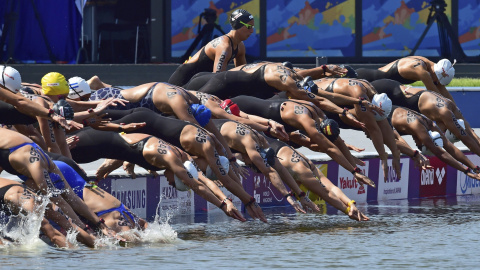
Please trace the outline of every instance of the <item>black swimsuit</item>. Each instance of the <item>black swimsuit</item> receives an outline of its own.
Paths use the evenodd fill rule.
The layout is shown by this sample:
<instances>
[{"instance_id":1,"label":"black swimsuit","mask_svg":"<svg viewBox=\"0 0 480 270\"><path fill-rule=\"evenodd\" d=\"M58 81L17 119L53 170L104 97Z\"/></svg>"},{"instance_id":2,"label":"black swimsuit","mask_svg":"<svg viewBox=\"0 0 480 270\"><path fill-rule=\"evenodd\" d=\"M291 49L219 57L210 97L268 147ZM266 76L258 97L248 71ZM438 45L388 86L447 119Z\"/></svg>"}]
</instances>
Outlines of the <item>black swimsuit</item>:
<instances>
[{"instance_id":1,"label":"black swimsuit","mask_svg":"<svg viewBox=\"0 0 480 270\"><path fill-rule=\"evenodd\" d=\"M142 143L129 144L123 139L119 133L111 131L100 131L87 127L73 134L79 137L79 141L75 148L71 149L72 159L78 163L87 163L95 161L102 158L107 158L111 159L124 160L134 163L148 170L159 170L159 168L148 163L144 158L142 152L145 141Z\"/></svg>"},{"instance_id":2,"label":"black swimsuit","mask_svg":"<svg viewBox=\"0 0 480 270\"><path fill-rule=\"evenodd\" d=\"M182 132L186 125L192 125L201 128L200 126L189 122L171 117L162 116L144 108L137 108L126 112L124 116L121 114L109 115L109 117L113 119L112 123L136 123L145 122L147 125L127 133L140 133L149 134L161 139L177 147L182 148L180 141L181 132Z\"/></svg>"},{"instance_id":3,"label":"black swimsuit","mask_svg":"<svg viewBox=\"0 0 480 270\"><path fill-rule=\"evenodd\" d=\"M201 88L213 77L218 73L206 72L200 72L192 76L192 77L186 84L182 86L184 89L197 91Z\"/></svg>"},{"instance_id":4,"label":"black swimsuit","mask_svg":"<svg viewBox=\"0 0 480 270\"><path fill-rule=\"evenodd\" d=\"M259 98L248 96L242 96L244 95L233 98L232 97L232 101L237 104L242 111L248 114L256 115L260 116L264 118L271 119L285 126L285 131L290 132L297 130L298 129L291 126L284 122L281 116L281 108L282 104L288 100L284 99L264 100Z\"/></svg>"},{"instance_id":5,"label":"black swimsuit","mask_svg":"<svg viewBox=\"0 0 480 270\"><path fill-rule=\"evenodd\" d=\"M394 105L405 107L415 111L420 112L418 105L420 96L427 90L420 91L411 97L407 98L401 88L401 83L393 80L386 79L377 80L372 82L372 86L376 89L378 93L386 93L391 100Z\"/></svg>"},{"instance_id":6,"label":"black swimsuit","mask_svg":"<svg viewBox=\"0 0 480 270\"><path fill-rule=\"evenodd\" d=\"M37 122L37 118L29 116L24 114L20 112L12 105L8 103L1 101L0 102L0 124L9 125L21 124L26 125L33 124Z\"/></svg>"},{"instance_id":7,"label":"black swimsuit","mask_svg":"<svg viewBox=\"0 0 480 270\"><path fill-rule=\"evenodd\" d=\"M203 47L197 61L192 63L181 64L171 76L168 81L168 83L179 86L183 86L188 83L189 80L196 74L200 72L212 72L214 64L214 60L210 59L205 52L205 47ZM233 59L235 58L238 52L238 45L236 49L233 49L233 42L230 37L227 36L229 39L232 50L232 55L229 60L224 63L226 65Z\"/></svg>"},{"instance_id":8,"label":"black swimsuit","mask_svg":"<svg viewBox=\"0 0 480 270\"><path fill-rule=\"evenodd\" d=\"M198 89L198 91L214 95L221 99L226 99L241 95L245 95L252 96L264 99L270 98L279 92L277 89L267 84L264 78L264 74L266 66L262 66L253 73L249 73L241 71L228 71L215 74L202 88Z\"/></svg>"},{"instance_id":9,"label":"black swimsuit","mask_svg":"<svg viewBox=\"0 0 480 270\"><path fill-rule=\"evenodd\" d=\"M387 72L386 72L376 69L360 68L356 70L358 76L356 77L359 79L363 79L372 82L376 80L383 79L389 79L397 81L401 83L402 84L411 84L417 81L404 78L399 74L398 69L398 63L400 59L396 61L395 61ZM419 60L423 62L423 60L415 58L415 59Z\"/></svg>"}]
</instances>

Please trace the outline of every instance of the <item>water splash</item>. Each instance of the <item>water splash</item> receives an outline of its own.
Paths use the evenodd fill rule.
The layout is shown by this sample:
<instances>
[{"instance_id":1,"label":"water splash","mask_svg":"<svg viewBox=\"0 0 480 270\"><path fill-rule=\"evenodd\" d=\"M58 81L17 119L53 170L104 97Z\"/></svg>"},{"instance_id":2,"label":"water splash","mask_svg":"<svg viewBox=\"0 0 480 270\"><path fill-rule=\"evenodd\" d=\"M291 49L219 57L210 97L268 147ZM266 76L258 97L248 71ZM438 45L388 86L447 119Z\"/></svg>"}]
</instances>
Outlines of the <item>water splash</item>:
<instances>
[{"instance_id":1,"label":"water splash","mask_svg":"<svg viewBox=\"0 0 480 270\"><path fill-rule=\"evenodd\" d=\"M35 204L34 211L30 212L20 210L20 213L17 215L11 215L5 223L1 225L1 234L6 237L14 241L16 246L37 246L39 243L44 243L39 237L39 233L44 214L49 201L48 197L37 199Z\"/></svg>"},{"instance_id":2,"label":"water splash","mask_svg":"<svg viewBox=\"0 0 480 270\"><path fill-rule=\"evenodd\" d=\"M160 209L161 203L161 199L157 206L154 221L148 223L147 228L144 230L134 229L127 233L136 237L140 243L157 243L172 244L181 241L178 237L177 232L170 226L170 221L174 215L178 212L178 208L169 208L168 210L161 212Z\"/></svg>"}]
</instances>

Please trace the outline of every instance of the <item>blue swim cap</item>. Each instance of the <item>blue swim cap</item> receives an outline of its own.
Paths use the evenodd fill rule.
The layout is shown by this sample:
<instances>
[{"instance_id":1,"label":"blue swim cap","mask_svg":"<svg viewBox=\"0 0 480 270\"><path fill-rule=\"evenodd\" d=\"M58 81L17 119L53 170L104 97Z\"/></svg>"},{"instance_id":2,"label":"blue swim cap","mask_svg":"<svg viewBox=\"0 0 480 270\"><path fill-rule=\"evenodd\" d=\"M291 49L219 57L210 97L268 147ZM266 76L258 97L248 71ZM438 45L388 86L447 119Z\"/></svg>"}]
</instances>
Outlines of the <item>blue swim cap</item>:
<instances>
[{"instance_id":1,"label":"blue swim cap","mask_svg":"<svg viewBox=\"0 0 480 270\"><path fill-rule=\"evenodd\" d=\"M198 104L194 104L190 106L190 107L195 118L199 124L203 127L208 123L211 117L211 112L206 106Z\"/></svg>"}]
</instances>

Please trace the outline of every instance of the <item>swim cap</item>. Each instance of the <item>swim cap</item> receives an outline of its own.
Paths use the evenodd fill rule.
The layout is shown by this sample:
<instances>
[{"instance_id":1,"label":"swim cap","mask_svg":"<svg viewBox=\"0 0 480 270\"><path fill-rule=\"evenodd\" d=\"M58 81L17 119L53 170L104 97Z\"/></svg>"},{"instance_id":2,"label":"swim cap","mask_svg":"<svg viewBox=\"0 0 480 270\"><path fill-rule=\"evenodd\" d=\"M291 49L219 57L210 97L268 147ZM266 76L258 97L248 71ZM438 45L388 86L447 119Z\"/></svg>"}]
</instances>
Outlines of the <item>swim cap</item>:
<instances>
[{"instance_id":1,"label":"swim cap","mask_svg":"<svg viewBox=\"0 0 480 270\"><path fill-rule=\"evenodd\" d=\"M381 94L375 94L372 100L372 104L377 105L375 106L379 107L384 110L384 115L382 116L374 112L374 116L377 122L387 118L390 113L392 109L392 102L390 98L384 93Z\"/></svg>"},{"instance_id":2,"label":"swim cap","mask_svg":"<svg viewBox=\"0 0 480 270\"><path fill-rule=\"evenodd\" d=\"M198 179L198 172L196 166L190 161L185 161L183 165L187 172L187 174L191 175L193 178ZM175 175L174 174L175 187L177 190L182 191L186 191L190 189L187 185L184 184L182 180Z\"/></svg>"},{"instance_id":3,"label":"swim cap","mask_svg":"<svg viewBox=\"0 0 480 270\"><path fill-rule=\"evenodd\" d=\"M303 89L314 94L318 94L318 87L314 82L311 76L306 76L303 80L299 82L299 86Z\"/></svg>"},{"instance_id":4,"label":"swim cap","mask_svg":"<svg viewBox=\"0 0 480 270\"><path fill-rule=\"evenodd\" d=\"M346 75L343 76L343 78L357 78L358 76L357 72L352 67L348 65L344 65L344 68L348 70L347 71Z\"/></svg>"},{"instance_id":5,"label":"swim cap","mask_svg":"<svg viewBox=\"0 0 480 270\"><path fill-rule=\"evenodd\" d=\"M441 136L438 132L434 131L428 131L429 135L433 141L435 145L435 146L442 147L443 147L443 141ZM426 155L433 155L433 153L423 145L422 148L422 153Z\"/></svg>"},{"instance_id":6,"label":"swim cap","mask_svg":"<svg viewBox=\"0 0 480 270\"><path fill-rule=\"evenodd\" d=\"M219 159L222 166L226 173L228 174L229 170L229 160L224 156L219 156ZM218 180L217 176L215 174L210 167L211 166L207 166L206 171L206 177L212 180Z\"/></svg>"},{"instance_id":7,"label":"swim cap","mask_svg":"<svg viewBox=\"0 0 480 270\"><path fill-rule=\"evenodd\" d=\"M283 62L282 65L288 68L293 70L293 64L291 62L287 61L285 62Z\"/></svg>"},{"instance_id":8,"label":"swim cap","mask_svg":"<svg viewBox=\"0 0 480 270\"><path fill-rule=\"evenodd\" d=\"M247 11L243 9L238 9L233 12L232 13L230 17L230 23L233 29L235 30L239 29L244 26L244 25L239 22L247 23L252 20L254 19L253 15L251 14Z\"/></svg>"},{"instance_id":9,"label":"swim cap","mask_svg":"<svg viewBox=\"0 0 480 270\"><path fill-rule=\"evenodd\" d=\"M225 99L220 105L220 107L226 111L227 113L232 114L236 116L240 116L240 110L237 104L236 104L229 99Z\"/></svg>"},{"instance_id":10,"label":"swim cap","mask_svg":"<svg viewBox=\"0 0 480 270\"><path fill-rule=\"evenodd\" d=\"M68 98L73 99L78 98L91 93L91 91L90 87L86 81L83 78L79 77L73 77L68 80L68 81L70 92L69 90Z\"/></svg>"},{"instance_id":11,"label":"swim cap","mask_svg":"<svg viewBox=\"0 0 480 270\"><path fill-rule=\"evenodd\" d=\"M9 90L14 93L18 93L22 86L21 85L21 78L20 74L15 68L8 66L2 66L0 69L1 73L0 84Z\"/></svg>"},{"instance_id":12,"label":"swim cap","mask_svg":"<svg viewBox=\"0 0 480 270\"><path fill-rule=\"evenodd\" d=\"M460 141L450 130L446 130L445 135L448 140L453 143ZM461 119L457 119L458 124L464 129L465 129L465 125L464 120Z\"/></svg>"},{"instance_id":13,"label":"swim cap","mask_svg":"<svg viewBox=\"0 0 480 270\"><path fill-rule=\"evenodd\" d=\"M72 120L74 117L74 111L70 104L65 100L64 99L60 99L59 101L54 104L53 109L55 113L62 116L67 120Z\"/></svg>"},{"instance_id":14,"label":"swim cap","mask_svg":"<svg viewBox=\"0 0 480 270\"><path fill-rule=\"evenodd\" d=\"M195 118L199 124L203 127L208 123L211 117L211 112L206 106L197 104L192 104L190 107Z\"/></svg>"},{"instance_id":15,"label":"swim cap","mask_svg":"<svg viewBox=\"0 0 480 270\"><path fill-rule=\"evenodd\" d=\"M333 142L338 138L340 133L340 129L338 123L335 121L331 119L326 119L322 121L320 125L320 128L323 134L332 142Z\"/></svg>"},{"instance_id":16,"label":"swim cap","mask_svg":"<svg viewBox=\"0 0 480 270\"><path fill-rule=\"evenodd\" d=\"M51 72L47 74L41 79L42 86L42 90L45 95L67 95L69 92L69 87L67 82L65 78L62 74L55 72Z\"/></svg>"},{"instance_id":17,"label":"swim cap","mask_svg":"<svg viewBox=\"0 0 480 270\"><path fill-rule=\"evenodd\" d=\"M275 164L275 151L270 147L268 148L259 150L262 157L269 165L273 167Z\"/></svg>"},{"instance_id":18,"label":"swim cap","mask_svg":"<svg viewBox=\"0 0 480 270\"><path fill-rule=\"evenodd\" d=\"M447 59L443 59L438 62L438 63L434 64L434 71L441 85L448 85L452 80L455 74L455 70L452 66L456 63L455 59L453 64Z\"/></svg>"}]
</instances>

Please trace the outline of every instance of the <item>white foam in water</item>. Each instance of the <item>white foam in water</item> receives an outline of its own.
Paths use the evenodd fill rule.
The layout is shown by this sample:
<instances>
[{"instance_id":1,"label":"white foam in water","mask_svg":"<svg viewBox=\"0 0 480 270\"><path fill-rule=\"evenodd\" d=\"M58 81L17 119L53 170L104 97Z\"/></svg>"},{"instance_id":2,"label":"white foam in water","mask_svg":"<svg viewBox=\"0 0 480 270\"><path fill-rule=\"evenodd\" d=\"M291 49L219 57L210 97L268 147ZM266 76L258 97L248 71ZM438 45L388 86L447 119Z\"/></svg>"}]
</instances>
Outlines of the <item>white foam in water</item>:
<instances>
[{"instance_id":1,"label":"white foam in water","mask_svg":"<svg viewBox=\"0 0 480 270\"><path fill-rule=\"evenodd\" d=\"M128 242L127 246L133 245L150 244L156 243L167 244L175 243L180 241L177 236L177 232L170 226L169 222L176 211L176 209L171 209L160 215L159 212L160 202L157 207L157 213L153 222L148 223L146 230L134 229L126 232L118 233L119 236L125 238ZM119 248L122 244L118 240L107 237L100 237L95 242L96 246L102 248L108 247L109 248Z\"/></svg>"},{"instance_id":2,"label":"white foam in water","mask_svg":"<svg viewBox=\"0 0 480 270\"><path fill-rule=\"evenodd\" d=\"M38 244L45 245L43 241L39 237L39 232L43 218L46 207L49 201L50 200L46 199L41 201L37 206L32 213L28 213L26 214L20 213L17 215L11 215L7 223L3 225L1 230L3 235L15 241L15 245L30 247L34 247L37 248ZM38 204L40 201L37 201Z\"/></svg>"},{"instance_id":3,"label":"white foam in water","mask_svg":"<svg viewBox=\"0 0 480 270\"><path fill-rule=\"evenodd\" d=\"M154 221L148 224L147 228L143 231L137 231L140 236L142 242L147 243L174 243L179 241L176 231L170 226L169 222L177 209L170 209L169 211L165 211L165 213L160 214L159 211L161 203L161 199L157 206L156 215Z\"/></svg>"},{"instance_id":4,"label":"white foam in water","mask_svg":"<svg viewBox=\"0 0 480 270\"><path fill-rule=\"evenodd\" d=\"M73 247L78 247L79 245L79 244L76 238L79 232L75 230L72 229L68 231L66 237L67 242Z\"/></svg>"},{"instance_id":5,"label":"white foam in water","mask_svg":"<svg viewBox=\"0 0 480 270\"><path fill-rule=\"evenodd\" d=\"M41 246L46 247L48 246L43 242L39 236L40 229L46 207L49 202L49 199L44 199L34 212L26 215L22 214L10 217L7 223L0 223L0 231L7 237L15 241L12 243L5 241L3 248L13 246L16 248L26 248L29 250L42 250ZM128 239L132 244L153 243L171 244L181 241L178 237L176 231L170 226L169 221L179 209L170 209L160 214L159 212L160 202L157 207L157 213L153 222L149 223L145 230L132 229L131 231L118 234ZM121 248L121 244L118 239L102 235L99 235L95 243L96 248L102 248L112 249ZM78 231L74 230L67 231L66 238L71 248L82 246L77 240Z\"/></svg>"}]
</instances>

